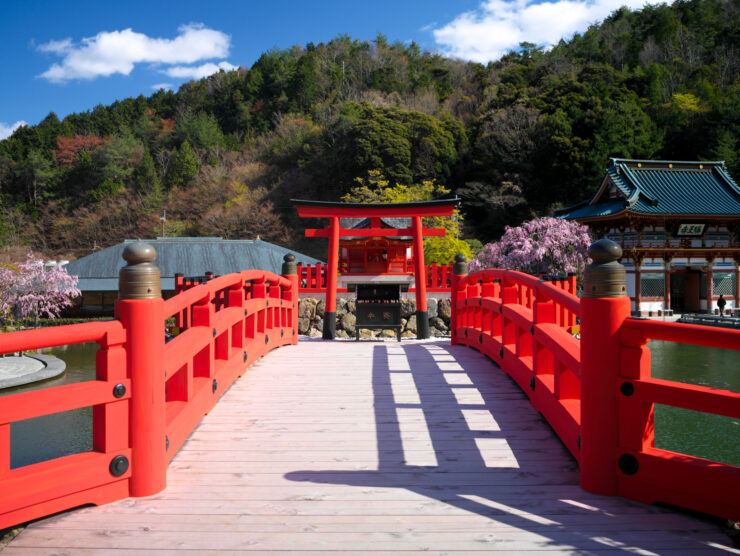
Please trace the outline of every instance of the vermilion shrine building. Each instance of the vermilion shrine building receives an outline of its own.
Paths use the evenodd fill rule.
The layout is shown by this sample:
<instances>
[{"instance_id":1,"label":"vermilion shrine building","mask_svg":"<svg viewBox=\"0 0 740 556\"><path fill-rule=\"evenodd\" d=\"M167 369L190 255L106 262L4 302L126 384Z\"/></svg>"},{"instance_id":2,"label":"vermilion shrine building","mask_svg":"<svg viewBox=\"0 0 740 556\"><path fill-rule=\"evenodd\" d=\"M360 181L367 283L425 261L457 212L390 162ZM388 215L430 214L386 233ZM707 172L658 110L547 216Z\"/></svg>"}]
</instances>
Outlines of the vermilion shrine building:
<instances>
[{"instance_id":1,"label":"vermilion shrine building","mask_svg":"<svg viewBox=\"0 0 740 556\"><path fill-rule=\"evenodd\" d=\"M345 274L354 275L406 275L413 270L413 260L412 237L408 235L391 237L368 237L340 236L339 245L339 264ZM353 234L358 230L379 229L411 229L412 219L407 217L384 218L376 217L374 218L340 218L340 228L347 230L351 230Z\"/></svg>"},{"instance_id":2,"label":"vermilion shrine building","mask_svg":"<svg viewBox=\"0 0 740 556\"><path fill-rule=\"evenodd\" d=\"M424 263L423 238L427 236L445 236L445 229L424 228L421 221L422 217L451 216L460 199L456 198L403 203L381 203L377 204L349 203L303 200L292 200L298 211L299 216L313 218L328 218L330 222L328 227L321 229L306 229L306 237L327 237L329 241L326 298L323 332L324 339L335 338L336 322L336 299L340 262L343 269L341 280L346 284L371 282L408 283L412 271L416 293L417 338L428 338L429 334Z\"/></svg>"},{"instance_id":3,"label":"vermilion shrine building","mask_svg":"<svg viewBox=\"0 0 740 556\"><path fill-rule=\"evenodd\" d=\"M740 277L740 189L728 173L723 162L701 162L612 159L598 190L591 199L556 213L559 218L573 219L588 225L597 237L608 237L622 246L627 274L627 286L634 314L643 315L671 312L714 312L721 294L727 302L725 310L738 308Z\"/></svg>"}]
</instances>

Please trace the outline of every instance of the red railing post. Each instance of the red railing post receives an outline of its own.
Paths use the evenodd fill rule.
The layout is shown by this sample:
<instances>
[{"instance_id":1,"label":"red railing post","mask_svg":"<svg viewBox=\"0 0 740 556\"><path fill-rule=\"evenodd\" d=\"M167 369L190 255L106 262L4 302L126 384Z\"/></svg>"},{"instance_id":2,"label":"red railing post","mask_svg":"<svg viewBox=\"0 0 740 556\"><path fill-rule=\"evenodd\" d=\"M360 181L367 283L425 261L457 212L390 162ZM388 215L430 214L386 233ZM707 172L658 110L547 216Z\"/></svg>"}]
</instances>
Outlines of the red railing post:
<instances>
[{"instance_id":1,"label":"red railing post","mask_svg":"<svg viewBox=\"0 0 740 556\"><path fill-rule=\"evenodd\" d=\"M568 287L567 291L573 295L577 295L577 277L576 273L572 272L568 274ZM570 327L575 326L576 322L576 316L573 312L569 311L567 313L568 317L567 326Z\"/></svg>"},{"instance_id":2,"label":"red railing post","mask_svg":"<svg viewBox=\"0 0 740 556\"><path fill-rule=\"evenodd\" d=\"M182 332L184 328L183 324L187 321L187 315L186 311L179 311L175 316L175 325L178 333ZM176 273L174 279L175 277L175 296L185 290L184 275L181 273Z\"/></svg>"},{"instance_id":3,"label":"red railing post","mask_svg":"<svg viewBox=\"0 0 740 556\"><path fill-rule=\"evenodd\" d=\"M299 292L299 278L295 261L295 256L291 254L284 255L284 262L282 266L282 275L291 282L290 289L284 295L284 299L290 302L290 308L289 312L290 318L290 325L292 329L292 345L298 345L298 314Z\"/></svg>"},{"instance_id":4,"label":"red railing post","mask_svg":"<svg viewBox=\"0 0 740 556\"><path fill-rule=\"evenodd\" d=\"M456 345L459 343L457 337L457 330L460 325L459 313L457 305L458 301L466 297L467 289L466 282L468 271L468 266L464 254L457 254L455 257L455 262L453 266L451 285L451 321L450 325L451 335L451 344Z\"/></svg>"},{"instance_id":5,"label":"red railing post","mask_svg":"<svg viewBox=\"0 0 740 556\"><path fill-rule=\"evenodd\" d=\"M620 368L621 345L619 331L626 318L630 316L630 300L626 295L625 268L617 262L622 255L622 249L614 242L605 238L597 241L590 246L589 255L593 263L587 266L584 277L584 287L581 302L581 403L580 479L581 485L587 491L602 495L616 495L618 491L617 464L617 449L619 441L619 424L617 385Z\"/></svg>"},{"instance_id":6,"label":"red railing post","mask_svg":"<svg viewBox=\"0 0 740 556\"><path fill-rule=\"evenodd\" d=\"M127 245L122 255L128 264L119 272L119 297L115 305L116 315L126 330L125 346L128 375L131 381L131 394L129 418L129 431L132 454L130 486L130 496L149 496L166 488L166 452L164 350L164 312L159 269L151 264L157 256L153 247L142 242Z\"/></svg>"}]
</instances>

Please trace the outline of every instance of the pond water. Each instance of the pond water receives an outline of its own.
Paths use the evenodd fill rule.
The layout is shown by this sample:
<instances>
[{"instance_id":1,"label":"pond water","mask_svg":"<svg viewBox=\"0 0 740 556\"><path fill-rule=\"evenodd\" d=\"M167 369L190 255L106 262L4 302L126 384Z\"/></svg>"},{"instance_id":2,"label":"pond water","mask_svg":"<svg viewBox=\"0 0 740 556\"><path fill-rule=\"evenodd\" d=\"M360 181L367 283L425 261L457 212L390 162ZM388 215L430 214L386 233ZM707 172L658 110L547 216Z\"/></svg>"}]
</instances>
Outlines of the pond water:
<instances>
[{"instance_id":1,"label":"pond water","mask_svg":"<svg viewBox=\"0 0 740 556\"><path fill-rule=\"evenodd\" d=\"M740 420L658 405L655 408L655 443L656 447L740 466ZM88 407L11 424L11 467L15 468L69 454L92 450L92 409ZM657 378L695 384L740 392L740 351L701 347L652 340L648 345L651 350L653 376ZM67 371L59 377L35 384L0 391L0 396L20 392L95 379L95 355L97 344L90 343L49 349L44 351L65 360Z\"/></svg>"},{"instance_id":2,"label":"pond water","mask_svg":"<svg viewBox=\"0 0 740 556\"><path fill-rule=\"evenodd\" d=\"M63 456L92 450L92 407L78 409L17 422L11 424L11 469ZM98 348L97 343L86 343L42 350L45 354L53 355L65 361L66 369L63 374L46 381L0 390L0 396L87 381L95 379L95 354Z\"/></svg>"},{"instance_id":3,"label":"pond water","mask_svg":"<svg viewBox=\"0 0 740 556\"><path fill-rule=\"evenodd\" d=\"M740 466L740 420L656 404L654 413L655 425L655 447ZM652 340L648 345L651 352L652 374L656 378L740 392L740 351L697 346Z\"/></svg>"}]
</instances>

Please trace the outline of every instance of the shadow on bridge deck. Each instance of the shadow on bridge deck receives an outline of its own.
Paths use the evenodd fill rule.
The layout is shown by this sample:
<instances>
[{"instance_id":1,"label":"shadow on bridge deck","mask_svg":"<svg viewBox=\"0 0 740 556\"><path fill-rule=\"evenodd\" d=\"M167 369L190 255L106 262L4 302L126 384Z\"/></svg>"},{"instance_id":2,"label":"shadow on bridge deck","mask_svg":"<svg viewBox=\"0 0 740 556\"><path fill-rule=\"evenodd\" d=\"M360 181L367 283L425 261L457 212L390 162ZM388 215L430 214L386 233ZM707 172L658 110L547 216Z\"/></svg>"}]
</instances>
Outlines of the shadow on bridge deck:
<instances>
[{"instance_id":1,"label":"shadow on bridge deck","mask_svg":"<svg viewBox=\"0 0 740 556\"><path fill-rule=\"evenodd\" d=\"M654 554L731 550L728 540L713 523L630 501L587 494L579 488L577 464L511 380L478 352L441 341L391 343L302 341L299 346L276 350L252 367L224 396L174 459L168 474L168 489L148 499L131 499L100 508L86 508L35 523L6 548L7 555L56 553L61 549L90 552L128 551L259 552L385 552L572 551L594 553L613 551Z\"/></svg>"}]
</instances>

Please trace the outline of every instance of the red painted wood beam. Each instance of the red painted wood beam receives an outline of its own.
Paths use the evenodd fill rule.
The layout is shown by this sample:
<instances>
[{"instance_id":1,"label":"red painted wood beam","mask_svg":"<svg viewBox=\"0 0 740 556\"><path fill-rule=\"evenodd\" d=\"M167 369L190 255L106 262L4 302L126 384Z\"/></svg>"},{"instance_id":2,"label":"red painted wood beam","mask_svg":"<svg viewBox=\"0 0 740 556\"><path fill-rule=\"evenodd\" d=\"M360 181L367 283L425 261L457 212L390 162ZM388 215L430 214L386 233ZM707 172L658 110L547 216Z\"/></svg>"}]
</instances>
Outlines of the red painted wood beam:
<instances>
[{"instance_id":1,"label":"red painted wood beam","mask_svg":"<svg viewBox=\"0 0 740 556\"><path fill-rule=\"evenodd\" d=\"M320 218L343 217L359 217L363 218L382 217L414 217L449 216L453 215L455 207L455 202L448 205L425 207L382 207L376 208L372 206L354 208L336 207L296 206L299 216L304 217Z\"/></svg>"},{"instance_id":2,"label":"red painted wood beam","mask_svg":"<svg viewBox=\"0 0 740 556\"><path fill-rule=\"evenodd\" d=\"M413 228L396 229L390 228L373 228L351 229L339 228L339 235L342 237L394 237L413 236ZM322 229L306 229L305 232L306 237L330 237L331 231L329 227ZM445 236L446 230L442 228L422 228L422 232L423 236Z\"/></svg>"}]
</instances>

